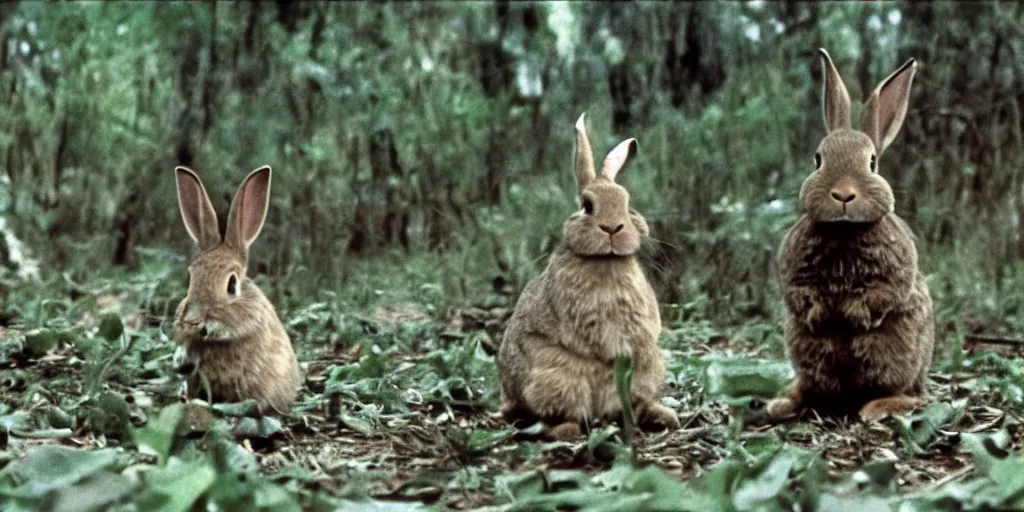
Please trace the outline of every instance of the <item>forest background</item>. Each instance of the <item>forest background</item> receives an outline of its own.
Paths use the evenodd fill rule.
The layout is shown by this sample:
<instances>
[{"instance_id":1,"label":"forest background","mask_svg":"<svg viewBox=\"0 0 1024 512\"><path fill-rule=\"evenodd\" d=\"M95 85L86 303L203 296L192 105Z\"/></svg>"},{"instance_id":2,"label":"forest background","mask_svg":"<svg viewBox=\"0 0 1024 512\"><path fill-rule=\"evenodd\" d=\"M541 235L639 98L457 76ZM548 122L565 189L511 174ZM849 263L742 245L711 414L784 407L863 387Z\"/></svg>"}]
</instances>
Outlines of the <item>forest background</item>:
<instances>
[{"instance_id":1,"label":"forest background","mask_svg":"<svg viewBox=\"0 0 1024 512\"><path fill-rule=\"evenodd\" d=\"M250 256L250 271L279 308L301 357L310 362L321 349L362 348L337 327L346 314L367 313L376 322L428 318L441 330L480 314L490 334L481 346L492 354L506 313L525 282L540 271L561 237L561 223L577 207L571 167L575 119L586 111L592 144L600 155L624 137L638 138L640 154L620 179L652 227L642 255L663 306L668 331L698 324L704 333L743 338L777 360L783 357L775 257L783 232L795 221L798 187L813 167L814 150L823 135L819 48L829 49L856 103L910 56L919 62L904 128L878 165L896 193L896 210L917 233L922 268L934 296L942 360L960 365L965 339L975 334L1012 340L1024 333L1024 120L1024 6L1014 2L682 2L586 3L582 2L304 3L284 2L0 3L0 294L0 325L18 351L24 349L27 328L72 329L84 309L110 306L96 298L114 292L124 325L167 346L168 318L185 291L185 266L193 247L180 222L172 170L177 164L197 169L222 213L241 178L263 163L274 167L269 219ZM1024 400L1019 373L1005 400ZM20 399L6 398L11 410L26 406ZM495 396L482 399L493 410Z\"/></svg>"}]
</instances>

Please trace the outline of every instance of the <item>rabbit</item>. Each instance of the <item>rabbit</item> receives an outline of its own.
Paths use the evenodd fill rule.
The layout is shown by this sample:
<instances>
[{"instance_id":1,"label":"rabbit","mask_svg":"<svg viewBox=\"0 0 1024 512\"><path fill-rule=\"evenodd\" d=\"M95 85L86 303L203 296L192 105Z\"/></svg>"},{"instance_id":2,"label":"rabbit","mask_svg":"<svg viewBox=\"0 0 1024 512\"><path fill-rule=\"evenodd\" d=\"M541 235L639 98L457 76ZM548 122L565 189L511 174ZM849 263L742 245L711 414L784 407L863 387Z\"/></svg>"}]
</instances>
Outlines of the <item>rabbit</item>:
<instances>
[{"instance_id":1,"label":"rabbit","mask_svg":"<svg viewBox=\"0 0 1024 512\"><path fill-rule=\"evenodd\" d=\"M894 213L894 192L878 171L878 158L895 138L906 116L916 61L912 58L878 85L865 102L861 116L861 131L852 130L850 98L840 76L827 51L820 49L824 73L824 117L827 131L814 156L816 169L805 179L799 194L800 216L784 237L779 256L779 282L787 314L785 329L788 356L797 376L784 395L767 403L767 417L777 421L809 408L828 414L848 414L858 410L861 420L872 423L890 415L904 415L928 402L926 384L934 349L934 314L928 287L919 269L915 237L908 225Z\"/></svg>"},{"instance_id":2,"label":"rabbit","mask_svg":"<svg viewBox=\"0 0 1024 512\"><path fill-rule=\"evenodd\" d=\"M189 282L187 295L177 308L174 324L174 339L185 347L187 359L196 363L208 381L213 400L233 402L255 399L262 414L286 414L290 412L300 385L300 372L293 346L271 303L252 280L245 276L249 248L262 229L268 209L272 169L265 165L249 174L236 192L222 233L215 210L201 180L196 173L185 167L175 168L178 200L183 221L190 236L198 245L200 252L188 268ZM195 398L203 391L197 380L192 378L188 384L189 394Z\"/></svg>"},{"instance_id":3,"label":"rabbit","mask_svg":"<svg viewBox=\"0 0 1024 512\"><path fill-rule=\"evenodd\" d=\"M497 359L501 388L501 412L508 421L540 419L554 427L549 432L559 439L572 439L582 435L580 423L592 420L618 418L622 411L614 376L615 359L633 358L632 394L636 416L642 426L679 427L675 412L656 402L666 374L658 343L661 324L657 298L636 257L642 238L650 233L645 219L629 206L629 193L613 180L637 151L635 139L624 140L612 149L604 161L601 176L596 176L591 147L586 134L584 113L576 123L575 175L581 209L570 216L563 226L563 243L552 255L544 272L527 283L517 302L501 342Z\"/></svg>"}]
</instances>

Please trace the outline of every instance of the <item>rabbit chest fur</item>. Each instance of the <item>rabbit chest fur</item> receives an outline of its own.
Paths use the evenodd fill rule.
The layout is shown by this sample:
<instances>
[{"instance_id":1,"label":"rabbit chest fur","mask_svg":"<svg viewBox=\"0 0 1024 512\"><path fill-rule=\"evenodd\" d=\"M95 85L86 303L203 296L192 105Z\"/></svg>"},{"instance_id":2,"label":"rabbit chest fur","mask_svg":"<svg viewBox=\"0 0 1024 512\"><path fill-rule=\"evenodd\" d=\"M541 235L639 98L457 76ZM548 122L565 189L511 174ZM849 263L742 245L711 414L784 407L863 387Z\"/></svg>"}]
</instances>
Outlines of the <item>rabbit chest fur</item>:
<instances>
[{"instance_id":1,"label":"rabbit chest fur","mask_svg":"<svg viewBox=\"0 0 1024 512\"><path fill-rule=\"evenodd\" d=\"M789 353L797 374L803 403L821 406L840 404L854 409L875 398L896 394L923 395L927 371L931 363L933 347L932 305L926 284L917 267L917 254L910 228L896 214L889 214L877 223L816 223L803 216L787 235L780 258L781 286L789 316L786 328Z\"/></svg>"}]
</instances>

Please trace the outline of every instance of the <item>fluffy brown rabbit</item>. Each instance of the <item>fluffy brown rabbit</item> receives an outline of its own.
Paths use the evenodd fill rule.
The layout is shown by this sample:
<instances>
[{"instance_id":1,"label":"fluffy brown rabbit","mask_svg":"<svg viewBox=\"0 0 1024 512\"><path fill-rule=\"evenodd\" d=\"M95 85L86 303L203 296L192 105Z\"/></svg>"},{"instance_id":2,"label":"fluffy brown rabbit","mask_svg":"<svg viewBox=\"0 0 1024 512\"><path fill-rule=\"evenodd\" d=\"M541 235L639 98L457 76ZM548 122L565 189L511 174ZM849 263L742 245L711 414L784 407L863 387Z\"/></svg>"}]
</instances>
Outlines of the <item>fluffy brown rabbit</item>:
<instances>
[{"instance_id":1,"label":"fluffy brown rabbit","mask_svg":"<svg viewBox=\"0 0 1024 512\"><path fill-rule=\"evenodd\" d=\"M894 196L890 185L878 174L877 159L898 134L908 108L909 95L916 65L912 58L887 78L870 95L863 108L860 131L851 130L851 99L827 51L820 50L824 72L824 116L828 133L815 152L815 169L804 182L799 195L800 218L785 236L779 256L780 285L787 312L786 334L788 353L797 377L785 395L768 403L768 416L779 420L809 408L828 413L846 413L858 410L863 421L875 421L889 415L906 413L927 402L926 382L933 355L934 337L933 306L925 280L919 270L915 238L907 224L894 213Z\"/></svg>"},{"instance_id":2,"label":"fluffy brown rabbit","mask_svg":"<svg viewBox=\"0 0 1024 512\"><path fill-rule=\"evenodd\" d=\"M246 275L248 249L262 229L268 208L271 180L271 167L264 166L250 173L236 192L229 211L225 233L221 232L216 212L200 179L192 170L182 167L175 168L179 204L184 223L191 238L198 244L200 252L189 267L188 294L178 307L174 323L174 339L185 346L188 360L196 362L208 381L213 400L232 402L255 399L262 413L290 413L300 382L300 373L293 347L270 301ZM191 379L188 386L190 396L199 396L203 390L197 379Z\"/></svg>"},{"instance_id":3,"label":"fluffy brown rabbit","mask_svg":"<svg viewBox=\"0 0 1024 512\"><path fill-rule=\"evenodd\" d=\"M497 359L501 383L502 411L509 421L540 419L553 426L552 434L561 440L581 436L580 422L619 418L622 411L614 377L615 359L633 357L634 364L632 391L636 416L642 426L679 427L675 413L656 402L666 374L658 344L661 325L657 299L635 255L649 230L643 217L629 207L629 195L624 188L614 182L616 176L638 149L634 138L621 142L606 156L601 176L597 177L582 115L576 124L575 172L581 209L570 216L563 226L564 243L551 257L545 271L525 286L505 332Z\"/></svg>"}]
</instances>

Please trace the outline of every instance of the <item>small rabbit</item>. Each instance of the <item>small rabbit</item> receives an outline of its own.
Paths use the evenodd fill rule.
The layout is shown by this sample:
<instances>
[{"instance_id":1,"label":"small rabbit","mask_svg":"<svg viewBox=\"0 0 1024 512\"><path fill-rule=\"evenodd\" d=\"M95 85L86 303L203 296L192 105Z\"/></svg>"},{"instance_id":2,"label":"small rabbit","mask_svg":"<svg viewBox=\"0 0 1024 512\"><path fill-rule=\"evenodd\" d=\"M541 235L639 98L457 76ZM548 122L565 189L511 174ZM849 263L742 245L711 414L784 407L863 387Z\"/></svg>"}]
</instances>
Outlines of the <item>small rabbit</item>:
<instances>
[{"instance_id":1,"label":"small rabbit","mask_svg":"<svg viewBox=\"0 0 1024 512\"><path fill-rule=\"evenodd\" d=\"M800 218L785 236L779 256L780 285L787 312L786 334L788 354L798 376L784 397L772 400L766 409L770 419L783 419L809 407L824 412L846 413L858 410L863 421L876 421L890 415L905 414L927 402L926 382L933 355L934 339L933 307L927 285L919 269L914 233L894 212L894 196L890 185L878 174L877 159L897 135L906 114L916 62L911 58L873 91L863 107L860 132L851 129L851 99L827 51L820 50L824 71L824 117L828 133L815 152L815 169L803 183L799 196Z\"/></svg>"},{"instance_id":2,"label":"small rabbit","mask_svg":"<svg viewBox=\"0 0 1024 512\"><path fill-rule=\"evenodd\" d=\"M187 295L178 307L174 323L174 339L185 346L187 358L196 363L208 380L213 400L233 402L254 399L263 413L287 414L291 409L300 384L300 374L295 352L273 306L257 286L246 275L248 249L262 229L268 209L272 168L265 166L254 171L243 181L232 202L223 237L215 210L200 179L192 170L182 167L175 168L178 199L183 220L188 232L201 251L189 267L189 285ZM203 387L193 378L188 385L190 396L199 396Z\"/></svg>"},{"instance_id":3,"label":"small rabbit","mask_svg":"<svg viewBox=\"0 0 1024 512\"><path fill-rule=\"evenodd\" d=\"M629 207L629 192L613 181L638 149L633 138L619 143L605 158L601 177L596 176L591 148L585 129L584 115L576 123L575 175L582 209L570 216L563 226L564 243L551 257L544 272L526 284L507 327L497 358L501 386L502 412L508 421L540 419L554 426L551 434L562 440L581 436L581 421L618 418L622 411L614 376L614 365L617 358L634 358L632 392L637 420L644 426L679 427L675 413L656 402L666 374L658 343L661 325L657 299L635 255L640 246L641 237L649 235L648 225L641 215Z\"/></svg>"}]
</instances>

